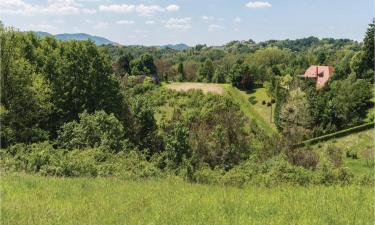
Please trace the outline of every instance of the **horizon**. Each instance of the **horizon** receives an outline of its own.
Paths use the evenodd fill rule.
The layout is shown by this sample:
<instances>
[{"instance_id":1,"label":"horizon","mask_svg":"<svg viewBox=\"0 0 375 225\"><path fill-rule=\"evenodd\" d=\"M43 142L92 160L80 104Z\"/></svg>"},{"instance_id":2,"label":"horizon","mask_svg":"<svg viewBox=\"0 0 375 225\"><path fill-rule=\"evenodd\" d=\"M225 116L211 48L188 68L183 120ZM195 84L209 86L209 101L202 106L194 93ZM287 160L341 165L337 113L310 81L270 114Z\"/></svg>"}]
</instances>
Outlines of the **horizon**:
<instances>
[{"instance_id":1,"label":"horizon","mask_svg":"<svg viewBox=\"0 0 375 225\"><path fill-rule=\"evenodd\" d=\"M145 45L141 43L139 44L128 44L128 45L115 42L112 40L104 36L99 36L94 34L78 32L76 33L57 33L55 34L43 31L20 31L23 32L46 33L54 36L59 35L79 35L79 34L92 36L93 37L103 38L113 42L118 45L123 46L134 46L153 47L157 47L169 45L186 45L189 47L193 47L197 45L205 45L208 47L218 47L223 46L233 41L238 41L240 42L252 40L251 38L247 39L237 40L239 39L229 40L228 42L218 45L209 45L205 43L199 43L195 45L189 45L185 43L181 42L171 43L167 43L156 45ZM347 38L340 38L324 37L320 38L315 36L307 36L309 37L304 37L293 39L285 38L287 39L272 39L257 41L253 41L258 44L262 42L273 41L277 41L292 40L304 39L312 37L317 38L320 40L325 39L331 39L340 40L338 39L348 40L360 43L364 40L355 40Z\"/></svg>"},{"instance_id":2,"label":"horizon","mask_svg":"<svg viewBox=\"0 0 375 225\"><path fill-rule=\"evenodd\" d=\"M54 35L66 33L68 34L83 33L105 38L122 45L134 45L153 46L183 44L194 46L198 44L205 44L209 46L221 46L233 40L239 41L252 39L257 43L270 40L294 40L312 36L320 38L348 39L361 42L365 34L367 25L371 22L374 16L372 11L374 3L366 0L326 1L320 0L312 2L306 0L302 1L287 0L283 1L244 1L232 2L225 0L210 0L198 3L187 0L146 0L142 1L96 0L46 0L42 1L30 0L6 0L0 2L0 20L7 26L12 26L24 31L47 32ZM311 12L320 12L318 17L309 16ZM28 19L28 23L23 22Z\"/></svg>"}]
</instances>

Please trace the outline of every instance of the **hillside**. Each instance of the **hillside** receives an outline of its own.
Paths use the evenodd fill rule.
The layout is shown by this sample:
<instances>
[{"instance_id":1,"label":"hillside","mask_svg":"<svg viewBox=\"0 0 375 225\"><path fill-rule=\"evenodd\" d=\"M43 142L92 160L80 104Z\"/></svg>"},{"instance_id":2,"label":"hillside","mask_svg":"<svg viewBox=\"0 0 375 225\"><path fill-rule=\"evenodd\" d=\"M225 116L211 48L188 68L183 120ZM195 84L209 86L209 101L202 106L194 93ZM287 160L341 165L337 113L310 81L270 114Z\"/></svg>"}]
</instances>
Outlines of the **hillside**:
<instances>
[{"instance_id":1,"label":"hillside","mask_svg":"<svg viewBox=\"0 0 375 225\"><path fill-rule=\"evenodd\" d=\"M265 101L269 102L271 100L266 94L264 88L258 88L253 91L249 93L240 90L228 84L197 83L182 82L184 83L173 83L165 85L165 87L175 90L180 91L186 91L192 89L197 89L201 90L205 93L210 92L220 94L225 94L230 96L240 107L242 111L250 120L254 120L266 133L271 135L272 133L276 132L276 128L274 124L270 121L270 107L268 107L261 102Z\"/></svg>"},{"instance_id":2,"label":"hillside","mask_svg":"<svg viewBox=\"0 0 375 225\"><path fill-rule=\"evenodd\" d=\"M342 137L318 143L312 146L314 149L319 152L323 151L327 146L334 146L338 148L342 151L344 161L344 165L348 167L351 172L357 175L367 175L370 177L374 177L373 171L374 165L375 146L374 135L375 129L371 129L355 133Z\"/></svg>"},{"instance_id":3,"label":"hillside","mask_svg":"<svg viewBox=\"0 0 375 225\"><path fill-rule=\"evenodd\" d=\"M176 50L183 50L191 47L183 43L179 43L181 44L169 44L160 46L160 48L168 48Z\"/></svg>"},{"instance_id":4,"label":"hillside","mask_svg":"<svg viewBox=\"0 0 375 225\"><path fill-rule=\"evenodd\" d=\"M117 43L107 39L103 37L97 36L92 35L84 33L65 33L53 35L49 33L40 31L35 33L37 34L37 35L42 37L47 36L54 36L56 39L64 41L73 40L80 40L78 41L87 40L92 40L97 45L105 45L109 44L118 45Z\"/></svg>"}]
</instances>

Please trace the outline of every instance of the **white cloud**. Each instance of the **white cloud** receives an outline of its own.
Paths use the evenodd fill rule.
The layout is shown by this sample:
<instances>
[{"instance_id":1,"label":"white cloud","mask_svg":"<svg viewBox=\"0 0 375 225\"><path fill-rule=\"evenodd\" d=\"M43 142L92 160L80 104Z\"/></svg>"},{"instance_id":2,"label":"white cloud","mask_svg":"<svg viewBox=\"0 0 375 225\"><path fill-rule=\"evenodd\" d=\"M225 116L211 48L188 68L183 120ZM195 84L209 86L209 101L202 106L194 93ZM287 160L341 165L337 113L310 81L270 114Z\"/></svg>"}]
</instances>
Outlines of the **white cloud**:
<instances>
[{"instance_id":1,"label":"white cloud","mask_svg":"<svg viewBox=\"0 0 375 225\"><path fill-rule=\"evenodd\" d=\"M254 1L256 2L248 2L245 6L249 8L265 8L270 7L273 5L268 2L258 1Z\"/></svg>"},{"instance_id":2,"label":"white cloud","mask_svg":"<svg viewBox=\"0 0 375 225\"><path fill-rule=\"evenodd\" d=\"M155 13L160 12L171 11L175 11L179 10L179 6L177 5L169 5L165 8L162 7L158 5L147 5L141 4L137 5L131 4L113 4L109 5L100 5L99 8L100 11L108 12L123 13L131 13L135 12L139 14L141 16L153 16Z\"/></svg>"},{"instance_id":3,"label":"white cloud","mask_svg":"<svg viewBox=\"0 0 375 225\"><path fill-rule=\"evenodd\" d=\"M85 19L84 22L87 23L92 23L95 22L89 19Z\"/></svg>"},{"instance_id":4,"label":"white cloud","mask_svg":"<svg viewBox=\"0 0 375 225\"><path fill-rule=\"evenodd\" d=\"M234 22L241 22L241 18L237 17L235 19L234 17Z\"/></svg>"},{"instance_id":5,"label":"white cloud","mask_svg":"<svg viewBox=\"0 0 375 225\"><path fill-rule=\"evenodd\" d=\"M135 22L131 20L120 20L115 22L118 24L123 25L128 25L136 23Z\"/></svg>"},{"instance_id":6,"label":"white cloud","mask_svg":"<svg viewBox=\"0 0 375 225\"><path fill-rule=\"evenodd\" d=\"M216 24L210 24L208 27L208 31L212 31L217 30L221 28L221 26Z\"/></svg>"},{"instance_id":7,"label":"white cloud","mask_svg":"<svg viewBox=\"0 0 375 225\"><path fill-rule=\"evenodd\" d=\"M155 23L156 22L152 20L148 20L144 22L146 23L144 24L151 25Z\"/></svg>"},{"instance_id":8,"label":"white cloud","mask_svg":"<svg viewBox=\"0 0 375 225\"><path fill-rule=\"evenodd\" d=\"M211 21L224 21L224 18L217 18L213 16L207 16L205 15L201 17L202 20Z\"/></svg>"},{"instance_id":9,"label":"white cloud","mask_svg":"<svg viewBox=\"0 0 375 225\"><path fill-rule=\"evenodd\" d=\"M165 10L158 5L145 5L141 4L135 7L136 11L139 15L144 16L151 16L155 13L158 12L162 12Z\"/></svg>"},{"instance_id":10,"label":"white cloud","mask_svg":"<svg viewBox=\"0 0 375 225\"><path fill-rule=\"evenodd\" d=\"M169 5L166 7L166 10L172 12L177 11L181 8L177 5L173 4Z\"/></svg>"},{"instance_id":11,"label":"white cloud","mask_svg":"<svg viewBox=\"0 0 375 225\"><path fill-rule=\"evenodd\" d=\"M84 9L81 11L85 14L95 14L97 11L98 10L92 9Z\"/></svg>"},{"instance_id":12,"label":"white cloud","mask_svg":"<svg viewBox=\"0 0 375 225\"><path fill-rule=\"evenodd\" d=\"M238 28L234 28L235 33L236 32L240 31L240 29Z\"/></svg>"},{"instance_id":13,"label":"white cloud","mask_svg":"<svg viewBox=\"0 0 375 225\"><path fill-rule=\"evenodd\" d=\"M106 22L100 22L96 23L93 27L95 29L104 29L108 28L108 25L110 25Z\"/></svg>"},{"instance_id":14,"label":"white cloud","mask_svg":"<svg viewBox=\"0 0 375 225\"><path fill-rule=\"evenodd\" d=\"M121 13L125 13L134 12L135 10L135 5L121 4L122 5L115 4L111 4L113 5L100 5L99 8L100 11L110 12Z\"/></svg>"},{"instance_id":15,"label":"white cloud","mask_svg":"<svg viewBox=\"0 0 375 225\"><path fill-rule=\"evenodd\" d=\"M167 22L166 20L165 26L166 28L176 30L187 30L191 28L191 19L190 17L186 17L184 18L170 18Z\"/></svg>"},{"instance_id":16,"label":"white cloud","mask_svg":"<svg viewBox=\"0 0 375 225\"><path fill-rule=\"evenodd\" d=\"M78 3L74 0L48 0L46 5L29 4L22 0L0 0L0 13L12 14L31 15L37 14L56 15L68 15L82 13L80 12L87 13L95 13L96 10L82 8L82 4Z\"/></svg>"},{"instance_id":17,"label":"white cloud","mask_svg":"<svg viewBox=\"0 0 375 225\"><path fill-rule=\"evenodd\" d=\"M215 20L215 17L211 16L207 16L205 15L201 17L203 20L209 20L210 21Z\"/></svg>"}]
</instances>

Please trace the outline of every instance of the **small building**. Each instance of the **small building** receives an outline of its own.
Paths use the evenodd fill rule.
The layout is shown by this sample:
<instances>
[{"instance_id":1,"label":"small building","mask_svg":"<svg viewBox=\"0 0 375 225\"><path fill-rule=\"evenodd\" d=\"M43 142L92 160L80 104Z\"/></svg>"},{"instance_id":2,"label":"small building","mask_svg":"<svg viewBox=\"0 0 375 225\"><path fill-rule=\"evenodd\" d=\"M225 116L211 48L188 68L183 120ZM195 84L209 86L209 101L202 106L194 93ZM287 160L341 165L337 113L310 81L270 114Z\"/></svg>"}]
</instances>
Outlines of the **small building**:
<instances>
[{"instance_id":1,"label":"small building","mask_svg":"<svg viewBox=\"0 0 375 225\"><path fill-rule=\"evenodd\" d=\"M331 66L323 66L311 65L305 72L303 76L304 77L309 78L313 78L317 81L316 82L317 87L323 87L333 73L333 67Z\"/></svg>"}]
</instances>

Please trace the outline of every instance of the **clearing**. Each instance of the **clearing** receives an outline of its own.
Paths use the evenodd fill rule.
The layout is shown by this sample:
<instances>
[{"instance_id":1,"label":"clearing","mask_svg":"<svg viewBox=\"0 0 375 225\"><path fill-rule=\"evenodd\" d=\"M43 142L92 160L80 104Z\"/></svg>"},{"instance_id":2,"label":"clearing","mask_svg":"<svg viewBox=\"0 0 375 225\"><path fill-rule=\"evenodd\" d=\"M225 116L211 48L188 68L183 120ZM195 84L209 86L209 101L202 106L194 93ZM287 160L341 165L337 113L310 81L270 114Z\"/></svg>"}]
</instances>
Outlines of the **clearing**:
<instances>
[{"instance_id":1,"label":"clearing","mask_svg":"<svg viewBox=\"0 0 375 225\"><path fill-rule=\"evenodd\" d=\"M230 96L240 107L244 114L251 120L255 120L260 127L268 134L270 135L278 131L277 130L273 122L271 122L271 107L266 107L268 106L262 104L263 101L268 102L272 99L267 96L265 88L257 88L250 92L242 91L236 88L229 84L202 83L190 83L184 82L182 83L174 83L166 84L165 87L171 89L179 91L185 91L193 89L199 89L206 93L210 92L220 94L226 94Z\"/></svg>"},{"instance_id":2,"label":"clearing","mask_svg":"<svg viewBox=\"0 0 375 225\"><path fill-rule=\"evenodd\" d=\"M224 92L224 90L222 86L218 84L208 83L195 83L184 82L180 83L173 83L166 85L167 88L172 89L178 91L186 91L194 89L199 89L203 91L204 93L213 92L211 93L223 94Z\"/></svg>"},{"instance_id":3,"label":"clearing","mask_svg":"<svg viewBox=\"0 0 375 225\"><path fill-rule=\"evenodd\" d=\"M302 224L373 224L374 219L373 206L374 189L369 186L313 186L303 187L283 186L272 188L265 188L250 186L241 189L232 187L211 186L187 183L176 179L133 181L105 178L61 178L45 177L17 174L3 174L1 183L2 189L1 224L35 224L39 225L50 224L196 224Z\"/></svg>"}]
</instances>

